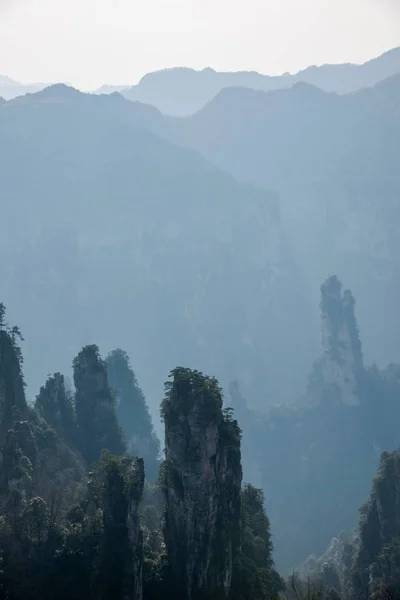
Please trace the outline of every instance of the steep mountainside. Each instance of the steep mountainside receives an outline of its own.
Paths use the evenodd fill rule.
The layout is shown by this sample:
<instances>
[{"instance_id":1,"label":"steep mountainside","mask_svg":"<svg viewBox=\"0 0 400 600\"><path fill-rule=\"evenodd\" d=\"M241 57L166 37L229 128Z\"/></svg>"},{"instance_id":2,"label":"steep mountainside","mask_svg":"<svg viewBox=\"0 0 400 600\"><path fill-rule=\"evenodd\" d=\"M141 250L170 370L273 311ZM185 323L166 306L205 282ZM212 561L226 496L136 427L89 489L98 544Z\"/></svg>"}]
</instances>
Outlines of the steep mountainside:
<instances>
[{"instance_id":1,"label":"steep mountainside","mask_svg":"<svg viewBox=\"0 0 400 600\"><path fill-rule=\"evenodd\" d=\"M372 492L368 501L361 509L359 545L353 569L352 586L353 598L365 598L365 589L372 598L379 598L383 590L389 590L393 594L398 593L400 585L400 570L399 566L400 548L400 524L399 520L400 510L399 485L400 480L400 451L389 453L385 451L382 455L378 473L373 482Z\"/></svg>"},{"instance_id":2,"label":"steep mountainside","mask_svg":"<svg viewBox=\"0 0 400 600\"><path fill-rule=\"evenodd\" d=\"M163 113L173 116L187 116L199 110L223 89L230 87L242 87L267 91L288 88L299 82L311 84L325 91L345 94L365 87L372 86L388 77L400 72L400 48L395 48L361 65L350 64L311 66L295 74L286 74L279 76L269 76L254 72L217 72L210 68L199 71L186 68L175 68L146 74L137 85L127 89L115 88L131 100L136 100L158 107ZM102 92L107 91L101 87Z\"/></svg>"},{"instance_id":3,"label":"steep mountainside","mask_svg":"<svg viewBox=\"0 0 400 600\"><path fill-rule=\"evenodd\" d=\"M104 352L113 347L126 347L139 374L151 406L161 395L163 374L182 361L218 372L223 383L236 378L250 385L250 397L266 399L296 392L313 355L313 341L309 334L307 309L291 255L282 231L276 196L251 186L238 183L195 153L174 146L142 129L148 116L162 118L156 110L130 103L119 96L103 97L85 95L64 86L55 86L38 94L10 101L0 108L0 168L2 215L0 224L2 261L0 268L3 298L12 308L12 319L18 314L26 337L26 373L30 392L36 392L48 371L67 370L70 359L81 345L91 344L95 336ZM285 331L305 344L299 361L297 348L287 349L282 336ZM282 374L290 363L292 376L285 391ZM120 106L129 108L128 120Z\"/></svg>"},{"instance_id":4,"label":"steep mountainside","mask_svg":"<svg viewBox=\"0 0 400 600\"><path fill-rule=\"evenodd\" d=\"M318 559L311 556L300 572L305 577L319 578L328 587L334 587L341 598L362 600L367 597L376 600L387 598L397 598L400 587L400 552L399 505L400 451L382 453L378 472L373 481L372 489L368 501L361 506L359 527L351 532L343 532L339 537L333 539L323 556Z\"/></svg>"},{"instance_id":5,"label":"steep mountainside","mask_svg":"<svg viewBox=\"0 0 400 600\"><path fill-rule=\"evenodd\" d=\"M400 214L400 121L398 108L400 101L400 74L381 82L373 88L342 96L327 93L306 84L298 84L291 89L267 93L241 88L224 90L200 112L188 119L163 120L164 135L186 146L199 150L206 158L229 171L240 179L278 190L280 195L283 226L294 251L298 266L310 292L310 301L315 302L313 292L327 273L335 273L350 283L359 300L359 318L364 334L364 349L368 360L376 360L383 363L400 360L397 308L400 298L397 273L400 267L400 251L396 227Z\"/></svg>"},{"instance_id":6,"label":"steep mountainside","mask_svg":"<svg viewBox=\"0 0 400 600\"><path fill-rule=\"evenodd\" d=\"M163 466L166 510L165 515L165 541L169 556L178 597L196 599L229 596L240 549L240 530L235 527L235 523L239 523L241 511L240 500L242 477L240 446L240 430L237 423L224 414L222 407L222 396L216 379L204 378L199 372L178 368L173 371L173 381L166 385L166 395L162 405L162 413L165 424L165 462ZM199 504L203 507L202 518L194 518Z\"/></svg>"},{"instance_id":7,"label":"steep mountainside","mask_svg":"<svg viewBox=\"0 0 400 600\"><path fill-rule=\"evenodd\" d=\"M385 80L374 87L343 96L324 92L309 84L299 83L290 88L267 93L243 88L232 88L221 91L219 95L203 109L188 119L170 120L171 136L175 136L180 143L196 148L216 163L234 172L240 178L275 187L285 183L300 185L337 182L338 178L353 181L378 178L391 178L398 177L396 149L398 137L399 118L397 109L400 92L400 74Z\"/></svg>"}]
</instances>

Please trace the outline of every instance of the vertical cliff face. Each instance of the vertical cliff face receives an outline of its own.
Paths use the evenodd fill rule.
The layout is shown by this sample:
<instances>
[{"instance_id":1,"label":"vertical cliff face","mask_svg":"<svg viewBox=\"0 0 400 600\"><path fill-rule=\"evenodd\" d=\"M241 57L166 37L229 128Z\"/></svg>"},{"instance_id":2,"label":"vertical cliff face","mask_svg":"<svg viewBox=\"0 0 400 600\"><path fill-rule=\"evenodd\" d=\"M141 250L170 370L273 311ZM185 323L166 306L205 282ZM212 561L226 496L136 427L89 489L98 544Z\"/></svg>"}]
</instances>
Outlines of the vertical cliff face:
<instances>
[{"instance_id":1,"label":"vertical cliff face","mask_svg":"<svg viewBox=\"0 0 400 600\"><path fill-rule=\"evenodd\" d=\"M233 568L240 546L240 494L242 475L240 456L240 431L236 422L232 420L228 411L223 411L221 393L216 380L189 369L177 368L172 372L173 380L166 384L166 392L161 411L165 422L165 463L163 469L166 506L165 523L165 538L169 559L178 596L186 600L228 598L230 593Z\"/></svg>"},{"instance_id":2,"label":"vertical cliff face","mask_svg":"<svg viewBox=\"0 0 400 600\"><path fill-rule=\"evenodd\" d=\"M400 452L396 451L392 453L384 452L381 458L381 462L378 474L374 481L370 499L361 509L359 550L355 562L353 573L353 598L365 598L366 590L371 597L378 597L382 588L399 590L400 584Z\"/></svg>"},{"instance_id":3,"label":"vertical cliff face","mask_svg":"<svg viewBox=\"0 0 400 600\"><path fill-rule=\"evenodd\" d=\"M328 279L321 287L322 342L324 351L324 356L321 364L323 379L327 385L335 386L339 392L341 403L350 406L356 406L360 404L361 381L364 368L359 334L354 312L355 301L349 289L342 292L342 286L339 280L334 276Z\"/></svg>"},{"instance_id":4,"label":"vertical cliff face","mask_svg":"<svg viewBox=\"0 0 400 600\"><path fill-rule=\"evenodd\" d=\"M130 457L116 457L108 455L103 456L97 471L101 482L101 504L104 530L101 554L100 595L98 600L141 600L143 595L143 561L142 538L139 520L139 506L142 498L144 485L144 464L141 458L136 459L134 463Z\"/></svg>"},{"instance_id":5,"label":"vertical cliff face","mask_svg":"<svg viewBox=\"0 0 400 600\"><path fill-rule=\"evenodd\" d=\"M22 354L17 342L21 335L17 327L9 328L5 321L6 311L4 305L0 302L0 438L1 460L0 488L2 492L8 491L12 480L19 480L24 472L30 469L32 461L36 459L37 449L28 423L24 420L28 415L28 409L25 397L22 369Z\"/></svg>"},{"instance_id":6,"label":"vertical cliff face","mask_svg":"<svg viewBox=\"0 0 400 600\"><path fill-rule=\"evenodd\" d=\"M27 408L24 390L24 383L21 369L22 359L20 350L17 344L16 335L15 331L3 329L0 320L0 444L3 445L6 439L8 430L11 428L15 419L22 419L26 418Z\"/></svg>"},{"instance_id":7,"label":"vertical cliff face","mask_svg":"<svg viewBox=\"0 0 400 600\"><path fill-rule=\"evenodd\" d=\"M136 458L133 473L132 485L130 489L127 518L127 524L130 547L133 549L132 556L133 584L129 589L133 590L131 596L132 600L141 600L143 595L143 559L142 534L139 517L139 509L143 494L145 477L144 462L142 458Z\"/></svg>"},{"instance_id":8,"label":"vertical cliff face","mask_svg":"<svg viewBox=\"0 0 400 600\"><path fill-rule=\"evenodd\" d=\"M64 439L71 439L75 433L75 423L72 399L66 391L65 387L64 376L59 373L55 373L54 376L48 378L44 386L42 386L35 402L35 408L38 414Z\"/></svg>"},{"instance_id":9,"label":"vertical cliff face","mask_svg":"<svg viewBox=\"0 0 400 600\"><path fill-rule=\"evenodd\" d=\"M91 345L83 348L73 362L74 374L74 381L76 390L75 401L76 416L80 449L85 460L90 464L99 459L102 450L106 449L118 456L124 454L126 448L121 430L116 417L114 399L108 384L106 364L100 356L98 346Z\"/></svg>"}]
</instances>

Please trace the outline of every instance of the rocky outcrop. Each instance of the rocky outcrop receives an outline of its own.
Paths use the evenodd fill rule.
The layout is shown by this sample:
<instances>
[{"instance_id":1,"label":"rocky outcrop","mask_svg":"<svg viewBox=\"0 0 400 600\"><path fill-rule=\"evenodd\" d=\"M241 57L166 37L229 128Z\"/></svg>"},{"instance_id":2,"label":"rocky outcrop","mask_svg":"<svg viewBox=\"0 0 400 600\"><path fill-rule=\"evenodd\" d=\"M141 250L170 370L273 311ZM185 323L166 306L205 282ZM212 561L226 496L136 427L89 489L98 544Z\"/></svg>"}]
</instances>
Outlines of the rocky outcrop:
<instances>
[{"instance_id":1,"label":"rocky outcrop","mask_svg":"<svg viewBox=\"0 0 400 600\"><path fill-rule=\"evenodd\" d=\"M159 468L160 444L154 431L152 419L145 397L139 385L126 352L121 349L117 349L109 353L106 360L108 380L110 386L116 395L116 411L119 422L123 429L128 446L129 453L134 456L142 456L146 466L146 479L156 481Z\"/></svg>"},{"instance_id":2,"label":"rocky outcrop","mask_svg":"<svg viewBox=\"0 0 400 600\"><path fill-rule=\"evenodd\" d=\"M360 404L361 390L361 382L364 370L360 339L354 312L355 301L349 289L342 292L342 285L336 276L332 276L321 287L322 342L324 351L323 359L321 363L323 380L326 385L335 387L343 404L350 406L356 406Z\"/></svg>"},{"instance_id":3,"label":"rocky outcrop","mask_svg":"<svg viewBox=\"0 0 400 600\"><path fill-rule=\"evenodd\" d=\"M20 350L17 344L17 337L19 333L16 328L11 330L4 328L0 320L0 445L4 444L7 436L8 430L12 427L14 420L22 419L26 418L27 411L27 407L24 390L24 383L21 369L22 359Z\"/></svg>"},{"instance_id":4,"label":"rocky outcrop","mask_svg":"<svg viewBox=\"0 0 400 600\"><path fill-rule=\"evenodd\" d=\"M142 540L142 535L139 518L139 508L143 493L145 477L144 462L142 458L136 458L134 467L132 484L130 489L127 519L127 524L129 535L129 539L130 545L133 550L132 555L133 580L132 591L132 599L137 600L141 600L143 591L143 563Z\"/></svg>"},{"instance_id":5,"label":"rocky outcrop","mask_svg":"<svg viewBox=\"0 0 400 600\"><path fill-rule=\"evenodd\" d=\"M189 369L177 368L172 373L173 381L166 383L166 394L162 406L162 413L165 423L165 462L163 466L163 480L166 507L164 535L177 596L183 600L214 599L230 597L233 568L238 555L240 543L240 494L242 475L240 456L240 430L228 411L223 411L221 393L216 380Z\"/></svg>"},{"instance_id":6,"label":"rocky outcrop","mask_svg":"<svg viewBox=\"0 0 400 600\"><path fill-rule=\"evenodd\" d=\"M30 426L26 420L28 412L24 389L24 382L22 372L22 354L18 344L18 339L22 337L18 327L9 328L5 320L6 310L4 305L0 302L0 446L2 450L1 459L0 488L3 493L9 491L11 481L20 480L24 474L29 475L32 464L36 459L37 449Z\"/></svg>"},{"instance_id":7,"label":"rocky outcrop","mask_svg":"<svg viewBox=\"0 0 400 600\"><path fill-rule=\"evenodd\" d=\"M65 387L64 376L59 373L55 373L53 377L49 377L36 398L35 407L38 414L64 439L70 440L74 438L75 428L74 412L72 399L66 391Z\"/></svg>"},{"instance_id":8,"label":"rocky outcrop","mask_svg":"<svg viewBox=\"0 0 400 600\"><path fill-rule=\"evenodd\" d=\"M338 537L334 537L330 543L325 553L320 557L310 556L300 569L299 572L300 577L304 580L308 578L319 581L328 590L334 588L342 598L348 597L348 593L351 586L352 569L355 556L358 550L359 542L359 538L356 531L347 532L343 531Z\"/></svg>"},{"instance_id":9,"label":"rocky outcrop","mask_svg":"<svg viewBox=\"0 0 400 600\"><path fill-rule=\"evenodd\" d=\"M106 449L117 456L124 454L126 449L121 428L119 427L115 411L115 401L108 384L106 364L100 356L98 346L90 345L84 347L73 362L75 389L76 387L75 405L78 433L78 442L79 448L85 460L90 464L99 459L102 450Z\"/></svg>"}]
</instances>

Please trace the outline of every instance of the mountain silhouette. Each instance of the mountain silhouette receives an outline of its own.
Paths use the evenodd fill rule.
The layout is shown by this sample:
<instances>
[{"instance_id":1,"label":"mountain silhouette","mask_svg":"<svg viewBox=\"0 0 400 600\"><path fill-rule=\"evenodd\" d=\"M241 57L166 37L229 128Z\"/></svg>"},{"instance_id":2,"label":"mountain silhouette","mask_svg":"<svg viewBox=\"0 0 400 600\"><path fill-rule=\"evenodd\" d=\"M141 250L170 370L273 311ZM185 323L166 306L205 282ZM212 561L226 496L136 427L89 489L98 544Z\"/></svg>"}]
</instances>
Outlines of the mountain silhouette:
<instances>
[{"instance_id":1,"label":"mountain silhouette","mask_svg":"<svg viewBox=\"0 0 400 600\"><path fill-rule=\"evenodd\" d=\"M295 74L285 74L273 77L255 72L218 72L210 68L199 71L186 68L173 68L146 74L137 85L123 90L118 90L130 100L137 100L157 107L161 112L173 116L188 116L198 111L224 88L233 87L243 87L259 90L268 91L290 87L299 82L309 83L325 91L346 94L362 88L372 86L380 81L400 72L400 48L395 48L361 65L350 64L311 66Z\"/></svg>"}]
</instances>

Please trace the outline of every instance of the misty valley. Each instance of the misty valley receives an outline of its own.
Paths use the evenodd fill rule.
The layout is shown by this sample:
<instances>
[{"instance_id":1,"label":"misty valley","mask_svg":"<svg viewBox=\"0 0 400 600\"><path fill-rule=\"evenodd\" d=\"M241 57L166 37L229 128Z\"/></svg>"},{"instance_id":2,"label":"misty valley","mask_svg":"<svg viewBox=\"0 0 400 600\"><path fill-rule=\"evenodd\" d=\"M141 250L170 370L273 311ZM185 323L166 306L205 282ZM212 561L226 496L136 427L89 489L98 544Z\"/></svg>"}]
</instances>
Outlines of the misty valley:
<instances>
[{"instance_id":1,"label":"misty valley","mask_svg":"<svg viewBox=\"0 0 400 600\"><path fill-rule=\"evenodd\" d=\"M27 86L0 76L0 324L0 600L394 600L400 598L400 74L400 47L361 65L326 65L271 78L254 72L229 73L181 68L150 73L132 88L106 86L90 94L64 84Z\"/></svg>"}]
</instances>

